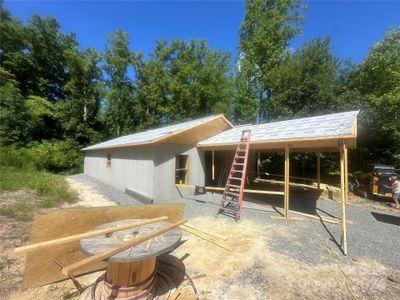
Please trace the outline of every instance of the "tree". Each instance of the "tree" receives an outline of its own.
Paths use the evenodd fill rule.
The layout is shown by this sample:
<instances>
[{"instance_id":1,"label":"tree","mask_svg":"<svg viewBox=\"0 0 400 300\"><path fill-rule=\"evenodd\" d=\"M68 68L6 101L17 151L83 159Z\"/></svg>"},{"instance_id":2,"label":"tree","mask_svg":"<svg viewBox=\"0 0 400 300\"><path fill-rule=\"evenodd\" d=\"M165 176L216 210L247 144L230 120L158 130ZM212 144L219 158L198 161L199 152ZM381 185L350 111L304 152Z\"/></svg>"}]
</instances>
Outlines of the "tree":
<instances>
[{"instance_id":1,"label":"tree","mask_svg":"<svg viewBox=\"0 0 400 300\"><path fill-rule=\"evenodd\" d=\"M171 78L169 84L169 91L170 97L168 113L171 120L179 120L191 117L191 118L214 113L229 113L232 87L229 73L230 69L229 63L230 57L229 53L211 49L208 46L206 40L191 40L186 43L178 40L173 40L171 44L172 52L172 58L169 67Z\"/></svg>"},{"instance_id":2,"label":"tree","mask_svg":"<svg viewBox=\"0 0 400 300\"><path fill-rule=\"evenodd\" d=\"M2 2L0 2L0 67L13 77L17 86L21 91L24 96L27 92L29 75L33 73L32 71L30 62L25 52L26 52L28 45L27 37L25 29L20 20L12 16L9 11L4 8Z\"/></svg>"},{"instance_id":3,"label":"tree","mask_svg":"<svg viewBox=\"0 0 400 300\"><path fill-rule=\"evenodd\" d=\"M230 69L229 61L230 57L229 53L214 50L209 48L205 40L191 40L187 42L176 40L168 42L164 40L158 42L148 61L141 61L137 67L137 111L139 128L145 128L160 124L166 124L172 121L176 121L188 118L192 118L214 113L229 113L230 107L230 99L232 95L232 79L229 73Z\"/></svg>"},{"instance_id":4,"label":"tree","mask_svg":"<svg viewBox=\"0 0 400 300\"><path fill-rule=\"evenodd\" d=\"M107 121L109 125L111 134L119 136L132 130L134 123L134 89L132 83L127 74L129 65L131 66L133 57L129 47L129 35L121 30L118 30L110 34L108 38L110 45L106 48L104 56L106 63L104 68L109 78L107 81L107 87L108 89L106 97L108 104Z\"/></svg>"},{"instance_id":5,"label":"tree","mask_svg":"<svg viewBox=\"0 0 400 300\"><path fill-rule=\"evenodd\" d=\"M18 88L10 82L5 83L0 85L0 144L5 145L9 145L14 143L18 143L25 140L27 135L26 126L27 115L26 111L25 102Z\"/></svg>"},{"instance_id":6,"label":"tree","mask_svg":"<svg viewBox=\"0 0 400 300\"><path fill-rule=\"evenodd\" d=\"M44 98L36 96L28 96L25 102L26 111L28 116L26 123L26 129L28 133L27 141L38 141L55 139L61 137L62 129L60 125L59 119L56 112L55 104L51 102Z\"/></svg>"},{"instance_id":7,"label":"tree","mask_svg":"<svg viewBox=\"0 0 400 300\"><path fill-rule=\"evenodd\" d=\"M233 102L232 116L235 123L239 124L252 123L255 119L256 121L257 111L256 93L255 88L256 84L257 83L253 82L251 72L248 71L251 69L243 65L246 63L246 60L239 60L238 69L235 75L235 91L234 95Z\"/></svg>"},{"instance_id":8,"label":"tree","mask_svg":"<svg viewBox=\"0 0 400 300\"><path fill-rule=\"evenodd\" d=\"M399 114L400 100L400 27L387 31L383 39L371 47L367 57L357 66L349 76L347 84L348 88L354 92L360 94L363 100L362 105L362 114L359 119L361 128L359 150L363 155L364 161L394 164L400 168L400 118Z\"/></svg>"},{"instance_id":9,"label":"tree","mask_svg":"<svg viewBox=\"0 0 400 300\"><path fill-rule=\"evenodd\" d=\"M279 119L326 114L341 110L341 103L337 103L340 89L339 71L340 61L331 53L330 38L316 38L310 42L305 43L303 47L292 54L285 57L280 65L274 68L270 73L271 96L267 105L267 109L272 119Z\"/></svg>"},{"instance_id":10,"label":"tree","mask_svg":"<svg viewBox=\"0 0 400 300\"><path fill-rule=\"evenodd\" d=\"M137 117L137 123L138 129L143 129L153 127L162 123L168 116L168 100L169 96L168 87L171 78L167 65L170 61L171 57L171 50L164 39L156 42L155 50L150 54L149 59L145 61L141 57L136 60L136 65L137 75L136 79L137 89L137 109L136 113Z\"/></svg>"},{"instance_id":11,"label":"tree","mask_svg":"<svg viewBox=\"0 0 400 300\"><path fill-rule=\"evenodd\" d=\"M26 28L26 32L28 41L27 52L27 56L33 69L28 80L28 90L29 94L44 97L52 101L65 98L64 86L67 80L66 65L66 58L64 54L66 50L73 49L78 45L74 34L64 34L60 29L60 25L54 17L50 17L43 18L38 15L33 15Z\"/></svg>"},{"instance_id":12,"label":"tree","mask_svg":"<svg viewBox=\"0 0 400 300\"><path fill-rule=\"evenodd\" d=\"M101 70L99 66L100 56L95 49L89 48L80 53L74 49L66 50L67 68L69 77L67 82L65 85L65 90L68 96L69 102L72 103L71 115L77 116L78 121L86 123L95 118L99 107L100 84L102 77Z\"/></svg>"},{"instance_id":13,"label":"tree","mask_svg":"<svg viewBox=\"0 0 400 300\"><path fill-rule=\"evenodd\" d=\"M289 41L300 32L299 24L302 19L300 13L304 6L301 0L255 0L246 2L246 14L239 33L240 37L239 49L240 53L240 70L246 74L252 84L258 107L257 121L262 121L268 118L266 106L272 95L271 84L271 71L275 68L280 65L282 58L286 54Z\"/></svg>"}]
</instances>

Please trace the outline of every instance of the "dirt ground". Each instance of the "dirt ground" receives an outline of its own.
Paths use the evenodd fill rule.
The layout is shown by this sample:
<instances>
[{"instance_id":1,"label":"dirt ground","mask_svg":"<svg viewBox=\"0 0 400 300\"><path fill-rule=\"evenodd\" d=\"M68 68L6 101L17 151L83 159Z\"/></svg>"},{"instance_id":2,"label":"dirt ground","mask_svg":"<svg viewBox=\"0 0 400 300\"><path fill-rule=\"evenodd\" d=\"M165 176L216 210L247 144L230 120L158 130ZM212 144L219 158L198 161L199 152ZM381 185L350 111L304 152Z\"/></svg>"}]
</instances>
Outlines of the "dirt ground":
<instances>
[{"instance_id":1,"label":"dirt ground","mask_svg":"<svg viewBox=\"0 0 400 300\"><path fill-rule=\"evenodd\" d=\"M400 272L371 259L344 259L339 257L332 263L307 264L278 252L270 247L271 239L266 232L271 231L290 238L293 234L284 223L278 224L261 224L255 221L244 219L237 223L223 216L215 217L202 217L192 218L188 224L207 232L218 234L227 238L225 243L233 247L230 252L184 231L183 243L170 254L182 261L188 274L192 277L201 299L319 299L323 298L336 299L398 299L400 294ZM22 291L20 287L23 278L24 258L16 256L11 252L15 247L28 243L31 222L20 222L4 217L0 217L0 276L0 299L78 299L77 295L70 280ZM78 206L115 204L90 188L69 180L71 187L79 192L81 196ZM28 191L0 194L0 201L13 201L17 197L36 197ZM90 286L102 272L98 272L78 278L84 287ZM182 287L188 289L188 283L182 281ZM327 247L321 250L331 252Z\"/></svg>"}]
</instances>

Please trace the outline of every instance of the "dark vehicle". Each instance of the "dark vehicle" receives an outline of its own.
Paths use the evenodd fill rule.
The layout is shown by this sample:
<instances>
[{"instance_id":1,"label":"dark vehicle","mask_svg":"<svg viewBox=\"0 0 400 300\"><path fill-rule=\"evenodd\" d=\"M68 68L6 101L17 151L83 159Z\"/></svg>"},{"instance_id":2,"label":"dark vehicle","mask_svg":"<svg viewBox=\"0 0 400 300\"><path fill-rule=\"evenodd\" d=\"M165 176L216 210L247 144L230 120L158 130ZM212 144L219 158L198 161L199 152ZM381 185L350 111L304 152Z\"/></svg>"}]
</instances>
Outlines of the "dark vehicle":
<instances>
[{"instance_id":1,"label":"dark vehicle","mask_svg":"<svg viewBox=\"0 0 400 300\"><path fill-rule=\"evenodd\" d=\"M373 171L363 174L360 179L359 185L356 189L361 196L372 198L385 200L389 200L392 196L392 192L390 188L385 187L384 185L391 186L391 182L389 180L390 177L396 175L395 169L393 166L377 164L375 164L371 166ZM364 192L361 191L364 190Z\"/></svg>"}]
</instances>

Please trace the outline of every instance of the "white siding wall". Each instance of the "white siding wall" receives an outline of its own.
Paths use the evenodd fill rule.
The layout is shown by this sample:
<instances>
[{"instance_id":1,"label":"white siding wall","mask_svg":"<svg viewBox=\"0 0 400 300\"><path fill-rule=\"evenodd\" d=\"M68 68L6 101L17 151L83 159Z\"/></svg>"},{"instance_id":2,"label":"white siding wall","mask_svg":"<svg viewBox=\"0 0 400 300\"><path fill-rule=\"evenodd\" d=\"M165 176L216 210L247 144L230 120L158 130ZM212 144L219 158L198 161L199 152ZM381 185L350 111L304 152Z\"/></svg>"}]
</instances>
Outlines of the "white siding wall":
<instances>
[{"instance_id":1,"label":"white siding wall","mask_svg":"<svg viewBox=\"0 0 400 300\"><path fill-rule=\"evenodd\" d=\"M112 186L124 192L126 188L131 188L148 196L153 198L153 174L154 166L153 161L152 146L141 146L139 147L117 148L106 150L85 151L84 168L84 173L104 183ZM107 168L107 154L111 154L111 168Z\"/></svg>"}]
</instances>

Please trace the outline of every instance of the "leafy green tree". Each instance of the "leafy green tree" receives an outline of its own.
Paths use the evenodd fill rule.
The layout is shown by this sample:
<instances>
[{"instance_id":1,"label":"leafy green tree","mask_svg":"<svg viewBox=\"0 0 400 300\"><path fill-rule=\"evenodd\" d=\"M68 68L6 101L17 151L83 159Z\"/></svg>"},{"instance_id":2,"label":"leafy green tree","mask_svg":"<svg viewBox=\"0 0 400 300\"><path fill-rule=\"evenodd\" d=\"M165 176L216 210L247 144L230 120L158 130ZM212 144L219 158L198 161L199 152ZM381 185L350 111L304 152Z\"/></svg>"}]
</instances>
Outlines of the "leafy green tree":
<instances>
[{"instance_id":1,"label":"leafy green tree","mask_svg":"<svg viewBox=\"0 0 400 300\"><path fill-rule=\"evenodd\" d=\"M73 49L78 45L74 34L65 34L60 30L60 26L56 19L50 16L45 18L38 15L33 15L25 29L28 41L27 55L33 69L28 80L29 94L40 96L52 100L63 99L65 96L64 86L67 80L66 63L66 58L64 54L66 50Z\"/></svg>"},{"instance_id":2,"label":"leafy green tree","mask_svg":"<svg viewBox=\"0 0 400 300\"><path fill-rule=\"evenodd\" d=\"M141 57L137 59L135 64L137 74L136 78L137 92L137 103L136 108L137 122L138 130L152 127L162 123L168 115L168 100L169 96L168 87L171 77L167 65L171 58L171 50L168 46L166 40L157 41L157 42L154 50L146 61Z\"/></svg>"},{"instance_id":3,"label":"leafy green tree","mask_svg":"<svg viewBox=\"0 0 400 300\"><path fill-rule=\"evenodd\" d=\"M283 57L287 54L289 41L300 32L299 25L302 19L301 12L304 7L302 0L255 0L246 2L246 11L244 20L241 25L240 30L240 41L239 45L240 57L239 63L241 72L245 72L245 76L249 78L250 82L253 86L253 94L255 95L258 106L257 121L262 121L268 119L267 110L267 104L272 95L271 71L280 65Z\"/></svg>"},{"instance_id":4,"label":"leafy green tree","mask_svg":"<svg viewBox=\"0 0 400 300\"><path fill-rule=\"evenodd\" d=\"M134 89L132 81L128 76L128 68L132 65L133 57L129 47L129 35L121 30L118 30L110 34L108 38L110 45L106 48L104 56L106 64L105 64L104 68L108 76L107 85L108 90L106 96L108 103L107 118L110 134L119 136L132 130L134 125L134 111L135 113Z\"/></svg>"},{"instance_id":5,"label":"leafy green tree","mask_svg":"<svg viewBox=\"0 0 400 300\"><path fill-rule=\"evenodd\" d=\"M179 120L190 117L196 117L213 113L229 113L232 87L232 82L229 74L230 68L229 62L230 58L230 54L226 52L210 49L205 40L191 40L186 43L175 39L171 44L172 52L172 58L169 67L171 78L169 84L169 92L170 96L169 107L169 117L173 120Z\"/></svg>"},{"instance_id":6,"label":"leafy green tree","mask_svg":"<svg viewBox=\"0 0 400 300\"><path fill-rule=\"evenodd\" d=\"M12 16L10 12L3 7L3 3L0 1L0 67L6 71L8 79L10 74L15 80L16 86L23 92L21 93L26 95L29 76L32 74L31 65L29 60L25 52L26 52L28 45L25 29L20 20ZM2 77L6 74L3 72Z\"/></svg>"},{"instance_id":7,"label":"leafy green tree","mask_svg":"<svg viewBox=\"0 0 400 300\"><path fill-rule=\"evenodd\" d=\"M100 66L99 68L100 56L94 48L89 48L80 53L74 49L66 51L67 67L69 78L65 85L65 90L67 93L69 101L72 103L71 114L72 115L78 116L78 121L86 123L95 117L99 108L100 96L100 84L102 77Z\"/></svg>"},{"instance_id":8,"label":"leafy green tree","mask_svg":"<svg viewBox=\"0 0 400 300\"><path fill-rule=\"evenodd\" d=\"M400 117L399 113L400 101L400 27L393 29L389 29L383 39L371 47L368 55L349 75L347 86L355 93L359 93L361 98L363 99L361 115L359 119L361 127L359 131L360 136L359 153L363 154L363 160L371 162L380 162L394 164L400 168Z\"/></svg>"},{"instance_id":9,"label":"leafy green tree","mask_svg":"<svg viewBox=\"0 0 400 300\"><path fill-rule=\"evenodd\" d=\"M28 96L25 102L26 112L29 117L26 122L26 128L29 134L27 141L38 141L57 138L61 138L61 127L56 111L55 105L51 102L44 98L36 96Z\"/></svg>"},{"instance_id":10,"label":"leafy green tree","mask_svg":"<svg viewBox=\"0 0 400 300\"><path fill-rule=\"evenodd\" d=\"M339 75L340 61L331 53L330 38L317 38L307 43L301 49L297 50L291 55L287 55L279 66L274 68L270 73L270 81L273 92L267 105L267 109L271 118L276 119L289 118L330 113L341 109L341 103L338 103L338 97L340 90L340 82Z\"/></svg>"},{"instance_id":11,"label":"leafy green tree","mask_svg":"<svg viewBox=\"0 0 400 300\"><path fill-rule=\"evenodd\" d=\"M21 141L25 141L27 134L25 123L28 117L26 112L25 101L18 88L10 82L6 82L5 84L0 85L0 144L5 145L9 145L13 143L20 143Z\"/></svg>"},{"instance_id":12,"label":"leafy green tree","mask_svg":"<svg viewBox=\"0 0 400 300\"><path fill-rule=\"evenodd\" d=\"M88 48L81 52L74 49L67 50L65 54L66 58L68 76L68 80L65 85L65 91L67 96L67 100L59 101L57 105L58 114L64 129L67 136L74 139L82 145L96 141L100 136L96 133L94 129L99 128L99 120L98 115L100 106L103 82L101 69L99 65L101 57L94 48Z\"/></svg>"},{"instance_id":13,"label":"leafy green tree","mask_svg":"<svg viewBox=\"0 0 400 300\"><path fill-rule=\"evenodd\" d=\"M233 103L232 116L235 123L239 124L252 123L256 119L257 113L256 88L255 90L256 84L252 78L251 72L247 72L251 69L242 65L246 63L246 61L242 59L239 63L238 69L235 75L235 85Z\"/></svg>"},{"instance_id":14,"label":"leafy green tree","mask_svg":"<svg viewBox=\"0 0 400 300\"><path fill-rule=\"evenodd\" d=\"M174 40L169 43L165 41L158 41L155 49L147 61L141 61L137 67L137 109L139 128L144 128L179 120L215 113L230 113L230 99L232 95L232 81L229 62L230 57L228 53L210 49L205 40L192 40L185 42L178 40Z\"/></svg>"}]
</instances>

